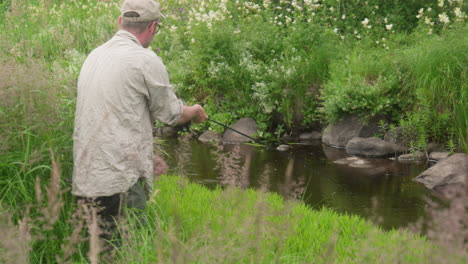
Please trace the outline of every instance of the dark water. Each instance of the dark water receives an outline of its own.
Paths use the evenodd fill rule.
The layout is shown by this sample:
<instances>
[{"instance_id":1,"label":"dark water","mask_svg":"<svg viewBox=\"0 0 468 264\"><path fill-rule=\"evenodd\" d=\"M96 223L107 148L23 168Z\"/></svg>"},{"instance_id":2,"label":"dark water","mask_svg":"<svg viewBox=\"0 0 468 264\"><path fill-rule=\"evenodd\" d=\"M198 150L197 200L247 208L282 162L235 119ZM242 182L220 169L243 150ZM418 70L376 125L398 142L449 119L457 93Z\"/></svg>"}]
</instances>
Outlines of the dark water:
<instances>
[{"instance_id":1,"label":"dark water","mask_svg":"<svg viewBox=\"0 0 468 264\"><path fill-rule=\"evenodd\" d=\"M167 141L163 148L170 156L167 160L170 167L170 172L186 176L191 180L211 187L229 185L275 192L288 199L300 199L310 206L319 209L324 206L331 208L338 212L358 215L370 220L386 229L406 227L425 217L427 204L426 199L432 194L423 186L411 180L428 167L426 164L404 164L386 159L366 159L368 168L355 168L348 165L337 164L334 161L349 157L344 151L328 147L319 143L314 145L295 145L291 151L283 152L247 145L208 146L195 140Z\"/></svg>"}]
</instances>

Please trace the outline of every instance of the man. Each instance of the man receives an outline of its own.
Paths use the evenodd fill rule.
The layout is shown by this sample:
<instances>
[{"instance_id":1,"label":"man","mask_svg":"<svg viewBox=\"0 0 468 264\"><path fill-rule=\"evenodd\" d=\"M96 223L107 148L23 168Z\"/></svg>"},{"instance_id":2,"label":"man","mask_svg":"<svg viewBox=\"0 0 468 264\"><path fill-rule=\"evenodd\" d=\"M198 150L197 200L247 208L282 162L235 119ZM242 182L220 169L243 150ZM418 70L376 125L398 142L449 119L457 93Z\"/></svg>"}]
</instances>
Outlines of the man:
<instances>
[{"instance_id":1,"label":"man","mask_svg":"<svg viewBox=\"0 0 468 264\"><path fill-rule=\"evenodd\" d=\"M121 7L121 15L118 21L120 29L113 38L90 53L82 67L78 81L78 92L75 122L74 139L74 165L72 185L72 193L82 199L99 204L102 208L101 217L110 226L110 233L114 228L113 219L119 216L123 207L144 209L148 192L152 192L153 170L153 139L152 135L153 121L157 119L169 125L182 124L192 120L196 123L206 121L207 115L200 105L186 106L176 97L170 84L166 69L161 60L156 54L147 48L160 28L161 15L158 3L152 0L126 0Z\"/></svg>"}]
</instances>

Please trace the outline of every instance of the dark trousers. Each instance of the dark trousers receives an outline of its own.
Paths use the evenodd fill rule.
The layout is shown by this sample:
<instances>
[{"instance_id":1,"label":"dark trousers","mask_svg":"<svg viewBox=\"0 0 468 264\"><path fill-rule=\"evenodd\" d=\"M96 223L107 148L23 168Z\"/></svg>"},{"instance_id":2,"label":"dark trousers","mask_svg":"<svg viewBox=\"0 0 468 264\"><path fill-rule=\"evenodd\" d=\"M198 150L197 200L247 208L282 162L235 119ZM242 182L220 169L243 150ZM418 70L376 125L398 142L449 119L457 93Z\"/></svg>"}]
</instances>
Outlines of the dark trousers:
<instances>
[{"instance_id":1,"label":"dark trousers","mask_svg":"<svg viewBox=\"0 0 468 264\"><path fill-rule=\"evenodd\" d=\"M145 193L143 180L141 178L136 184L131 187L126 193L120 193L109 196L95 197L91 198L85 197L77 197L77 202L88 204L97 208L99 219L99 226L101 230L101 238L109 241L112 240L120 240L120 233L119 235L117 225L119 220L125 212L128 209L137 214L139 214L138 219L144 225L145 219L142 213L146 206L146 201L147 199Z\"/></svg>"}]
</instances>

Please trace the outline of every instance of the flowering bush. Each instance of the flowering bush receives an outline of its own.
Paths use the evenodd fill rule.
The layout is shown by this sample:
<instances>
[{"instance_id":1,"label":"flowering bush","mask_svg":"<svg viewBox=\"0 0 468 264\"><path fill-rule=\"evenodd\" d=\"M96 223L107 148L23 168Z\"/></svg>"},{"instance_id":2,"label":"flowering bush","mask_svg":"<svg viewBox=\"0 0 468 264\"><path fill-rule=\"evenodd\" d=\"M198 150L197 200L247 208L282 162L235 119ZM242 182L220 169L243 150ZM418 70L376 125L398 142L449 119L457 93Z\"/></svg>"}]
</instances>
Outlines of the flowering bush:
<instances>
[{"instance_id":1,"label":"flowering bush","mask_svg":"<svg viewBox=\"0 0 468 264\"><path fill-rule=\"evenodd\" d=\"M227 121L248 115L260 122L261 134L267 135L279 125L287 129L316 126L318 121L339 119L344 113L358 113L364 116L380 113L387 114L398 120L401 110L413 111L406 105L420 101L417 80L423 76L413 73L410 62L403 60L416 50L410 48L432 35L441 35L465 27L466 9L460 0L387 1L381 0L354 1L348 0L264 0L260 1L236 0L170 0L161 2L164 15L163 29L151 46L163 59L179 95L188 103L196 102L205 104L211 116L218 114ZM106 40L116 31L120 0L25 1L15 0L0 3L2 53L24 62L30 57L46 60L55 74L67 73L76 78L85 55ZM458 82L448 81L445 89L439 89L442 98L452 98L452 86ZM461 120L454 131L462 131ZM445 107L449 111L463 112ZM455 75L454 80L464 75ZM445 105L453 103L450 99Z\"/></svg>"}]
</instances>

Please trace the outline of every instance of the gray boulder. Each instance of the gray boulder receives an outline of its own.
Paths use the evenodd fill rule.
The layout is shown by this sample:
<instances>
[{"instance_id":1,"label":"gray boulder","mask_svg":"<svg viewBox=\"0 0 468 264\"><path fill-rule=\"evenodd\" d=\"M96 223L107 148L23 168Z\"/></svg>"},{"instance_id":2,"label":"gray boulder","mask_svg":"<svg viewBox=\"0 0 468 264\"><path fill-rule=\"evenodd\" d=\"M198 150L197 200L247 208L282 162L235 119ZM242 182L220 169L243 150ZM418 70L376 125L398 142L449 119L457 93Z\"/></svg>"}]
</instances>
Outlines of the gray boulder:
<instances>
[{"instance_id":1,"label":"gray boulder","mask_svg":"<svg viewBox=\"0 0 468 264\"><path fill-rule=\"evenodd\" d=\"M257 134L258 127L254 119L248 118L241 118L235 123L231 126L234 129L251 137L253 137ZM250 141L251 139L238 133L228 129L225 132L222 139L224 143L245 143Z\"/></svg>"},{"instance_id":2,"label":"gray boulder","mask_svg":"<svg viewBox=\"0 0 468 264\"><path fill-rule=\"evenodd\" d=\"M390 143L379 138L373 137L366 138L358 137L354 137L347 143L346 147L346 151L348 154L369 157L386 157L394 154L394 146Z\"/></svg>"},{"instance_id":3,"label":"gray boulder","mask_svg":"<svg viewBox=\"0 0 468 264\"><path fill-rule=\"evenodd\" d=\"M378 121L383 118L377 117L373 117L368 123L364 123L357 115L350 115L339 121L334 124L330 124L324 131L322 137L322 142L328 145L338 148L345 148L347 144L352 138L357 137L370 137L379 132Z\"/></svg>"},{"instance_id":4,"label":"gray boulder","mask_svg":"<svg viewBox=\"0 0 468 264\"><path fill-rule=\"evenodd\" d=\"M313 132L309 132L303 133L299 135L299 139L301 142L308 141L316 141L321 139L321 133L316 131L311 131Z\"/></svg>"},{"instance_id":5,"label":"gray boulder","mask_svg":"<svg viewBox=\"0 0 468 264\"><path fill-rule=\"evenodd\" d=\"M437 162L444 159L449 157L450 155L450 153L448 152L431 152L429 155L429 160L431 161L435 161Z\"/></svg>"},{"instance_id":6,"label":"gray boulder","mask_svg":"<svg viewBox=\"0 0 468 264\"><path fill-rule=\"evenodd\" d=\"M454 184L466 184L466 179L468 176L468 155L463 153L457 153L445 159L440 161L430 168L423 172L418 176L414 178L414 181L422 183L429 189L433 189L437 187Z\"/></svg>"},{"instance_id":7,"label":"gray boulder","mask_svg":"<svg viewBox=\"0 0 468 264\"><path fill-rule=\"evenodd\" d=\"M216 131L207 130L209 131L205 131L203 134L199 136L198 140L204 143L216 143L216 144L220 142L221 140L221 135L215 132Z\"/></svg>"}]
</instances>

